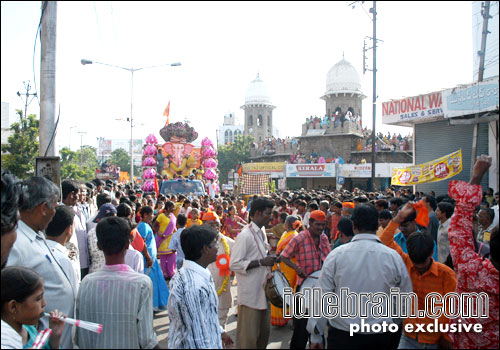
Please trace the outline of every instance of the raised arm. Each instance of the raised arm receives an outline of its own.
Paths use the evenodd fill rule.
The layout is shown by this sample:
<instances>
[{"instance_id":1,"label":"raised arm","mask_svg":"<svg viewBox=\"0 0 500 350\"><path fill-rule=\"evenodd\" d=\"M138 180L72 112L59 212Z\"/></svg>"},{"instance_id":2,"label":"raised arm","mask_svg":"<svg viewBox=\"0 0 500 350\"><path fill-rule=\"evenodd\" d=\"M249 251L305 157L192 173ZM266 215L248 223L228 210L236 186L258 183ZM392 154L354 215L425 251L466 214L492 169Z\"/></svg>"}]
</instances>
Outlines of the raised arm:
<instances>
[{"instance_id":1,"label":"raised arm","mask_svg":"<svg viewBox=\"0 0 500 350\"><path fill-rule=\"evenodd\" d=\"M477 160L474 166L473 174L469 183L462 181L450 181L449 186L449 194L456 202L455 210L450 223L449 234L450 252L457 275L458 283L467 283L466 289L476 289L472 284L485 284L477 279L471 279L466 277L476 275L483 267L483 260L479 254L475 252L474 246L473 227L473 214L475 206L479 204L482 198L482 190L480 183L483 176L491 165L491 158L482 154Z\"/></svg>"}]
</instances>

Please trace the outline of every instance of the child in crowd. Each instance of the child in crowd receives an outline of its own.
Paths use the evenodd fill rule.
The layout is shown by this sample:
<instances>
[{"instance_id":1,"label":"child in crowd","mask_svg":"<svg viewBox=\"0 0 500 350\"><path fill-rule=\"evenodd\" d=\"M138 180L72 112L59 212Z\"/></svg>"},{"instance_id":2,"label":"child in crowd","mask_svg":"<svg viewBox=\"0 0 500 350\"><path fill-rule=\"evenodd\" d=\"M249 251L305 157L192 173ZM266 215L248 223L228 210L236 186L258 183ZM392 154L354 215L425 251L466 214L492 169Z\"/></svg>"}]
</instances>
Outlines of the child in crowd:
<instances>
[{"instance_id":1,"label":"child in crowd","mask_svg":"<svg viewBox=\"0 0 500 350\"><path fill-rule=\"evenodd\" d=\"M197 225L200 226L202 225L202 220L199 219L200 210L196 208L192 208L191 213L190 211L191 218L187 220L186 228Z\"/></svg>"},{"instance_id":2,"label":"child in crowd","mask_svg":"<svg viewBox=\"0 0 500 350\"><path fill-rule=\"evenodd\" d=\"M38 332L36 326L39 320L43 316L46 303L44 296L44 283L42 278L39 274L32 270L21 266L11 266L3 269L1 273L1 349L11 349L32 348L33 344ZM63 314L54 309L50 314L49 328L53 331L50 337L43 347L45 349L59 349L61 336L64 328L64 323L61 318Z\"/></svg>"}]
</instances>

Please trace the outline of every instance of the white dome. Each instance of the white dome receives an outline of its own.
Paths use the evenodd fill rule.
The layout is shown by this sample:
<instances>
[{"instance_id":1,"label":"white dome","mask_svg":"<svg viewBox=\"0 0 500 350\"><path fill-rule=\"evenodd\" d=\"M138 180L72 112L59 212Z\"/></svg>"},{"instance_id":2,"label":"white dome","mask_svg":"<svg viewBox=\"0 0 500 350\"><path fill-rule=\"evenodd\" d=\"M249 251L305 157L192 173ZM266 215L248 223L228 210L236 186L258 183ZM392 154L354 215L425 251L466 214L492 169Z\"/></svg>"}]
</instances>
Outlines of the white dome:
<instances>
[{"instance_id":1,"label":"white dome","mask_svg":"<svg viewBox=\"0 0 500 350\"><path fill-rule=\"evenodd\" d=\"M260 78L258 73L256 79L251 82L247 88L245 98L245 104L271 104L271 99L266 85Z\"/></svg>"},{"instance_id":2,"label":"white dome","mask_svg":"<svg viewBox=\"0 0 500 350\"><path fill-rule=\"evenodd\" d=\"M356 92L361 93L361 83L359 75L355 68L349 62L343 59L331 68L327 74L326 79L326 94L340 92Z\"/></svg>"}]
</instances>

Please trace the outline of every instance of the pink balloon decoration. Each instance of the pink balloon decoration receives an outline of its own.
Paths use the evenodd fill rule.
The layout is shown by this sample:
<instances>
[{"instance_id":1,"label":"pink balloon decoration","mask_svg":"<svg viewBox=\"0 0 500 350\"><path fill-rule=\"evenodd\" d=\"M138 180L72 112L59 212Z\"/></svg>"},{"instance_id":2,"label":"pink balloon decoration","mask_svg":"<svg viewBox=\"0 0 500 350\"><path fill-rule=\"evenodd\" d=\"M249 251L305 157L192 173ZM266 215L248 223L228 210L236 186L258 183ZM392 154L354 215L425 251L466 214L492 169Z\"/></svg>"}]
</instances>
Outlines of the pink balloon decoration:
<instances>
[{"instance_id":1,"label":"pink balloon decoration","mask_svg":"<svg viewBox=\"0 0 500 350\"><path fill-rule=\"evenodd\" d=\"M216 154L215 150L211 147L205 147L202 152L202 156L205 158L215 157L216 155Z\"/></svg>"},{"instance_id":2,"label":"pink balloon decoration","mask_svg":"<svg viewBox=\"0 0 500 350\"><path fill-rule=\"evenodd\" d=\"M146 179L154 179L156 176L156 170L153 168L148 168L144 170L143 174L143 178Z\"/></svg>"},{"instance_id":3,"label":"pink balloon decoration","mask_svg":"<svg viewBox=\"0 0 500 350\"><path fill-rule=\"evenodd\" d=\"M142 186L142 190L146 192L149 192L154 191L154 182L150 181L146 181Z\"/></svg>"},{"instance_id":4,"label":"pink balloon decoration","mask_svg":"<svg viewBox=\"0 0 500 350\"><path fill-rule=\"evenodd\" d=\"M209 180L214 179L215 179L216 174L215 173L212 169L206 169L204 175L205 179Z\"/></svg>"},{"instance_id":5,"label":"pink balloon decoration","mask_svg":"<svg viewBox=\"0 0 500 350\"><path fill-rule=\"evenodd\" d=\"M155 146L151 145L147 145L144 149L143 153L146 155L155 155L157 154L157 150Z\"/></svg>"},{"instance_id":6,"label":"pink balloon decoration","mask_svg":"<svg viewBox=\"0 0 500 350\"><path fill-rule=\"evenodd\" d=\"M157 139L154 134L151 134L146 137L146 143L150 145L154 145L158 143Z\"/></svg>"},{"instance_id":7,"label":"pink balloon decoration","mask_svg":"<svg viewBox=\"0 0 500 350\"><path fill-rule=\"evenodd\" d=\"M202 140L201 144L202 146L209 147L213 147L213 144L211 140L207 137L206 137Z\"/></svg>"},{"instance_id":8,"label":"pink balloon decoration","mask_svg":"<svg viewBox=\"0 0 500 350\"><path fill-rule=\"evenodd\" d=\"M217 166L217 161L215 159L211 158L208 158L204 160L203 165L206 168L216 168Z\"/></svg>"},{"instance_id":9,"label":"pink balloon decoration","mask_svg":"<svg viewBox=\"0 0 500 350\"><path fill-rule=\"evenodd\" d=\"M152 156L149 156L143 160L142 165L145 167L152 166L156 166L157 162L156 161Z\"/></svg>"}]
</instances>

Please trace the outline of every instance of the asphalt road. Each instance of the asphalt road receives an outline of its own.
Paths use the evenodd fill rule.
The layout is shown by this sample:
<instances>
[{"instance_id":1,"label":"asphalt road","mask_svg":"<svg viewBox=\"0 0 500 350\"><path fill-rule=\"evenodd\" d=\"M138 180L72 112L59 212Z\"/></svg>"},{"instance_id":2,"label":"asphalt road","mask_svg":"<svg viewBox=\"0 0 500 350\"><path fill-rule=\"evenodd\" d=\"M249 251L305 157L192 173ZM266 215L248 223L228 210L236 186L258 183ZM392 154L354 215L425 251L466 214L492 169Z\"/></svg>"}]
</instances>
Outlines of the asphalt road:
<instances>
[{"instance_id":1,"label":"asphalt road","mask_svg":"<svg viewBox=\"0 0 500 350\"><path fill-rule=\"evenodd\" d=\"M289 349L289 342L291 338L293 330L292 329L292 321L290 320L286 326L282 327L271 326L269 342L267 348L270 349ZM164 349L168 349L168 342L169 324L168 311L165 310L154 315L154 326L158 339L160 347ZM236 335L237 317L235 316L236 306L233 306L230 310L226 327L226 331L231 337L236 344ZM233 298L233 304L236 305L237 286L232 286L231 290Z\"/></svg>"}]
</instances>

